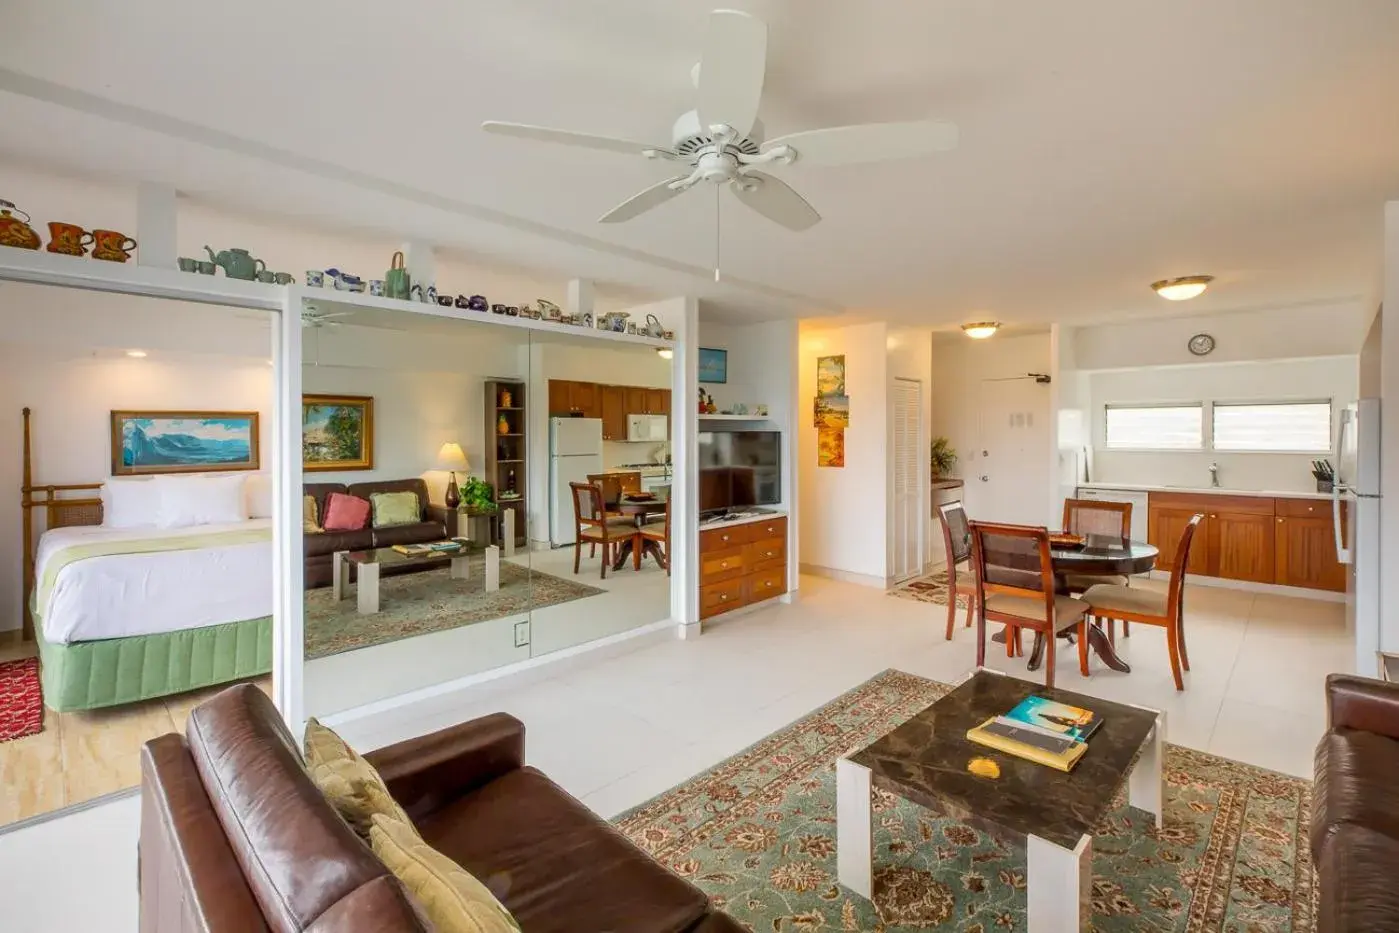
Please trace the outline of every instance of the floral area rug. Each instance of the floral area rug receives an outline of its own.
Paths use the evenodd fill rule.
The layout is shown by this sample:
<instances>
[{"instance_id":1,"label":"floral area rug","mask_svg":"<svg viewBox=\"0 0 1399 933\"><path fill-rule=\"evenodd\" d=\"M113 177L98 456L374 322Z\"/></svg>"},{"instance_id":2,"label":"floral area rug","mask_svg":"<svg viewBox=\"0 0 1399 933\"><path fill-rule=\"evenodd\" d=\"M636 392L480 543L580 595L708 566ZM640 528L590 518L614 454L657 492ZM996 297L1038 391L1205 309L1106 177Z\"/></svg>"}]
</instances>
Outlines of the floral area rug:
<instances>
[{"instance_id":1,"label":"floral area rug","mask_svg":"<svg viewBox=\"0 0 1399 933\"><path fill-rule=\"evenodd\" d=\"M37 658L32 657L0 663L0 743L36 734L43 730L42 692L39 671L39 662Z\"/></svg>"},{"instance_id":2,"label":"floral area rug","mask_svg":"<svg viewBox=\"0 0 1399 933\"><path fill-rule=\"evenodd\" d=\"M876 790L874 901L867 901L837 883L834 761L902 723L950 689L947 685L896 671L887 671L741 753L617 819L620 830L662 862L705 890L716 904L754 932L947 930L959 933L1001 933L1026 930L1026 864L1023 846ZM1127 807L1121 793L1093 837L1093 929L1102 933L1312 933L1316 888L1306 839L1312 783L1170 744L1165 759L1166 805L1163 829L1157 831L1149 814Z\"/></svg>"},{"instance_id":3,"label":"floral area rug","mask_svg":"<svg viewBox=\"0 0 1399 933\"><path fill-rule=\"evenodd\" d=\"M516 614L604 593L604 590L505 561L500 562L500 589L489 593L484 590L484 557L472 557L467 580L452 579L447 566L429 571L381 577L379 614L359 615L354 592L356 584L350 584L345 599L336 604L331 587L313 589L305 593L305 651L308 660Z\"/></svg>"},{"instance_id":4,"label":"floral area rug","mask_svg":"<svg viewBox=\"0 0 1399 933\"><path fill-rule=\"evenodd\" d=\"M939 569L931 574L909 582L889 591L892 596L916 601L946 606L949 598L948 578L945 569ZM960 593L957 598L957 605L960 610L965 610L967 606L967 597Z\"/></svg>"}]
</instances>

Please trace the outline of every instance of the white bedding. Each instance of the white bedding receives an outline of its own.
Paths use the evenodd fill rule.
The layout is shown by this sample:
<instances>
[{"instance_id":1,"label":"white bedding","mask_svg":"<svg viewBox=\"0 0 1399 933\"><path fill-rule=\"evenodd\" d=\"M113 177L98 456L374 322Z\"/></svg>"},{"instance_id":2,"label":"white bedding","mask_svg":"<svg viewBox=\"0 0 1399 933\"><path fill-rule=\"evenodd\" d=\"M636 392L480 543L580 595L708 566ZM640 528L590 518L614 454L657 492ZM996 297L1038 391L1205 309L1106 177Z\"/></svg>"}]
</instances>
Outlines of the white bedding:
<instances>
[{"instance_id":1,"label":"white bedding","mask_svg":"<svg viewBox=\"0 0 1399 933\"><path fill-rule=\"evenodd\" d=\"M272 544L270 540L178 550L96 556L74 561L59 569L45 607L40 607L44 639L53 644L172 632L272 615ZM65 547L81 544L188 537L192 534L271 528L270 518L231 523L169 529L86 526L52 529L42 534L36 559L35 580L43 580L47 563Z\"/></svg>"}]
</instances>

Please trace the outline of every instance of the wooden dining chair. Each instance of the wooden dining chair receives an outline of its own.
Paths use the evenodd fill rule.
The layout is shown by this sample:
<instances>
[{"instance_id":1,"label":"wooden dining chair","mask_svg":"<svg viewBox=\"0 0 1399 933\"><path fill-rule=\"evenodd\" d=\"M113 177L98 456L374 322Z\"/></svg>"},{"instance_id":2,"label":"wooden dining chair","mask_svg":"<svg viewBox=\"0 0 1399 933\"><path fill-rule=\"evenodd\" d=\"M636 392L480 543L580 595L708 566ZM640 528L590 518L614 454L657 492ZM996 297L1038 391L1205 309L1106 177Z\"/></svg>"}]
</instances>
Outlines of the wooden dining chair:
<instances>
[{"instance_id":1,"label":"wooden dining chair","mask_svg":"<svg viewBox=\"0 0 1399 933\"><path fill-rule=\"evenodd\" d=\"M582 545L587 541L591 546L590 558L596 551L596 545L602 544L601 578L605 579L608 566L614 558L614 547L618 547L623 542L638 535L639 531L634 521L628 518L612 518L606 512L603 492L599 485L594 483L570 483L574 507L575 520L574 573L578 575Z\"/></svg>"},{"instance_id":2,"label":"wooden dining chair","mask_svg":"<svg viewBox=\"0 0 1399 933\"><path fill-rule=\"evenodd\" d=\"M1090 615L1098 619L1117 620L1135 622L1161 626L1166 629L1168 648L1175 685L1178 691L1185 689L1181 670L1190 671L1183 624L1183 605L1186 569L1194 536L1204 514L1195 514L1186 525L1177 545L1167 590L1164 594L1141 587L1134 588L1105 584L1092 587L1083 595L1083 601L1090 606ZM1088 676L1088 658L1086 637L1080 637L1079 652L1080 669L1083 676ZM1087 636L1085 627L1079 636Z\"/></svg>"},{"instance_id":3,"label":"wooden dining chair","mask_svg":"<svg viewBox=\"0 0 1399 933\"><path fill-rule=\"evenodd\" d=\"M1063 511L1063 531L1083 535L1104 535L1129 539L1131 534L1132 503L1103 500L1065 499ZM1063 578L1063 590L1071 595L1079 595L1096 585L1130 586L1130 577L1123 575L1101 574L1066 574ZM1109 621L1108 638L1115 642L1115 622ZM1129 624L1123 622L1123 636L1130 636Z\"/></svg>"},{"instance_id":4,"label":"wooden dining chair","mask_svg":"<svg viewBox=\"0 0 1399 933\"><path fill-rule=\"evenodd\" d=\"M971 627L977 599L975 576L970 567L971 547L967 516L960 499L938 505L938 515L944 541L948 595L946 630L946 640L952 640L959 594L967 600L965 627ZM963 562L969 565L966 570L958 569Z\"/></svg>"},{"instance_id":5,"label":"wooden dining chair","mask_svg":"<svg viewBox=\"0 0 1399 933\"><path fill-rule=\"evenodd\" d=\"M972 546L972 564L975 576L979 608L977 615L977 667L985 664L987 621L998 622L1007 626L1007 653L1020 653L1020 631L1028 630L1044 637L1046 644L1046 687L1054 687L1059 632L1077 628L1081 638L1087 636L1082 623L1089 608L1087 603L1056 591L1048 533L1047 528L978 522L969 522Z\"/></svg>"},{"instance_id":6,"label":"wooden dining chair","mask_svg":"<svg viewBox=\"0 0 1399 933\"><path fill-rule=\"evenodd\" d=\"M604 506L609 518L618 518L623 517L618 508L620 500L626 489L621 475L615 473L587 474L587 482L598 486L602 491Z\"/></svg>"},{"instance_id":7,"label":"wooden dining chair","mask_svg":"<svg viewBox=\"0 0 1399 933\"><path fill-rule=\"evenodd\" d=\"M671 575L670 556L671 506L671 501L667 497L665 504L663 529L654 525L643 525L640 534L642 539L658 543L661 547L663 557L662 564L668 577Z\"/></svg>"}]
</instances>

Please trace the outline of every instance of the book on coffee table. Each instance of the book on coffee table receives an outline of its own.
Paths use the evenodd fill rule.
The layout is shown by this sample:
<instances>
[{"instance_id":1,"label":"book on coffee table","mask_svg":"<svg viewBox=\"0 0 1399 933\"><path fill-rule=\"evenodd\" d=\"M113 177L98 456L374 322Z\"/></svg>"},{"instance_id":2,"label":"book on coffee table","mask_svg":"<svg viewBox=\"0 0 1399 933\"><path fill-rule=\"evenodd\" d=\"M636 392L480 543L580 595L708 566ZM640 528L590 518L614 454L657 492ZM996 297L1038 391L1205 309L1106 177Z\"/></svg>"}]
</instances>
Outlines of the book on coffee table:
<instances>
[{"instance_id":1,"label":"book on coffee table","mask_svg":"<svg viewBox=\"0 0 1399 933\"><path fill-rule=\"evenodd\" d=\"M1002 717L1012 722L1031 726L1066 736L1084 742L1101 726L1102 718L1090 710L1055 701L1039 695L1027 697Z\"/></svg>"},{"instance_id":2,"label":"book on coffee table","mask_svg":"<svg viewBox=\"0 0 1399 933\"><path fill-rule=\"evenodd\" d=\"M1004 717L993 717L966 732L966 737L970 741L1065 772L1070 771L1087 750L1087 744L1076 739L1012 721Z\"/></svg>"}]
</instances>

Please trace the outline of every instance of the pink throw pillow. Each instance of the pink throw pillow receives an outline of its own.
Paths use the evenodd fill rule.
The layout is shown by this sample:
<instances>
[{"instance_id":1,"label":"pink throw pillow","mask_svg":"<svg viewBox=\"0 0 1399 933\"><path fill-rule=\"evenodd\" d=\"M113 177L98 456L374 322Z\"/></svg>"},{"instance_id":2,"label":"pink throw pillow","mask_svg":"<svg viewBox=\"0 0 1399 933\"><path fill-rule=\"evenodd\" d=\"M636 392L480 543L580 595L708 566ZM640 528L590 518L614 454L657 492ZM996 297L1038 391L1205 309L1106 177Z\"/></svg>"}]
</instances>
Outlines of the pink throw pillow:
<instances>
[{"instance_id":1,"label":"pink throw pillow","mask_svg":"<svg viewBox=\"0 0 1399 933\"><path fill-rule=\"evenodd\" d=\"M371 508L369 500L350 495L336 492L330 494L327 500L326 511L322 527L327 532L354 531L363 529L370 515Z\"/></svg>"}]
</instances>

